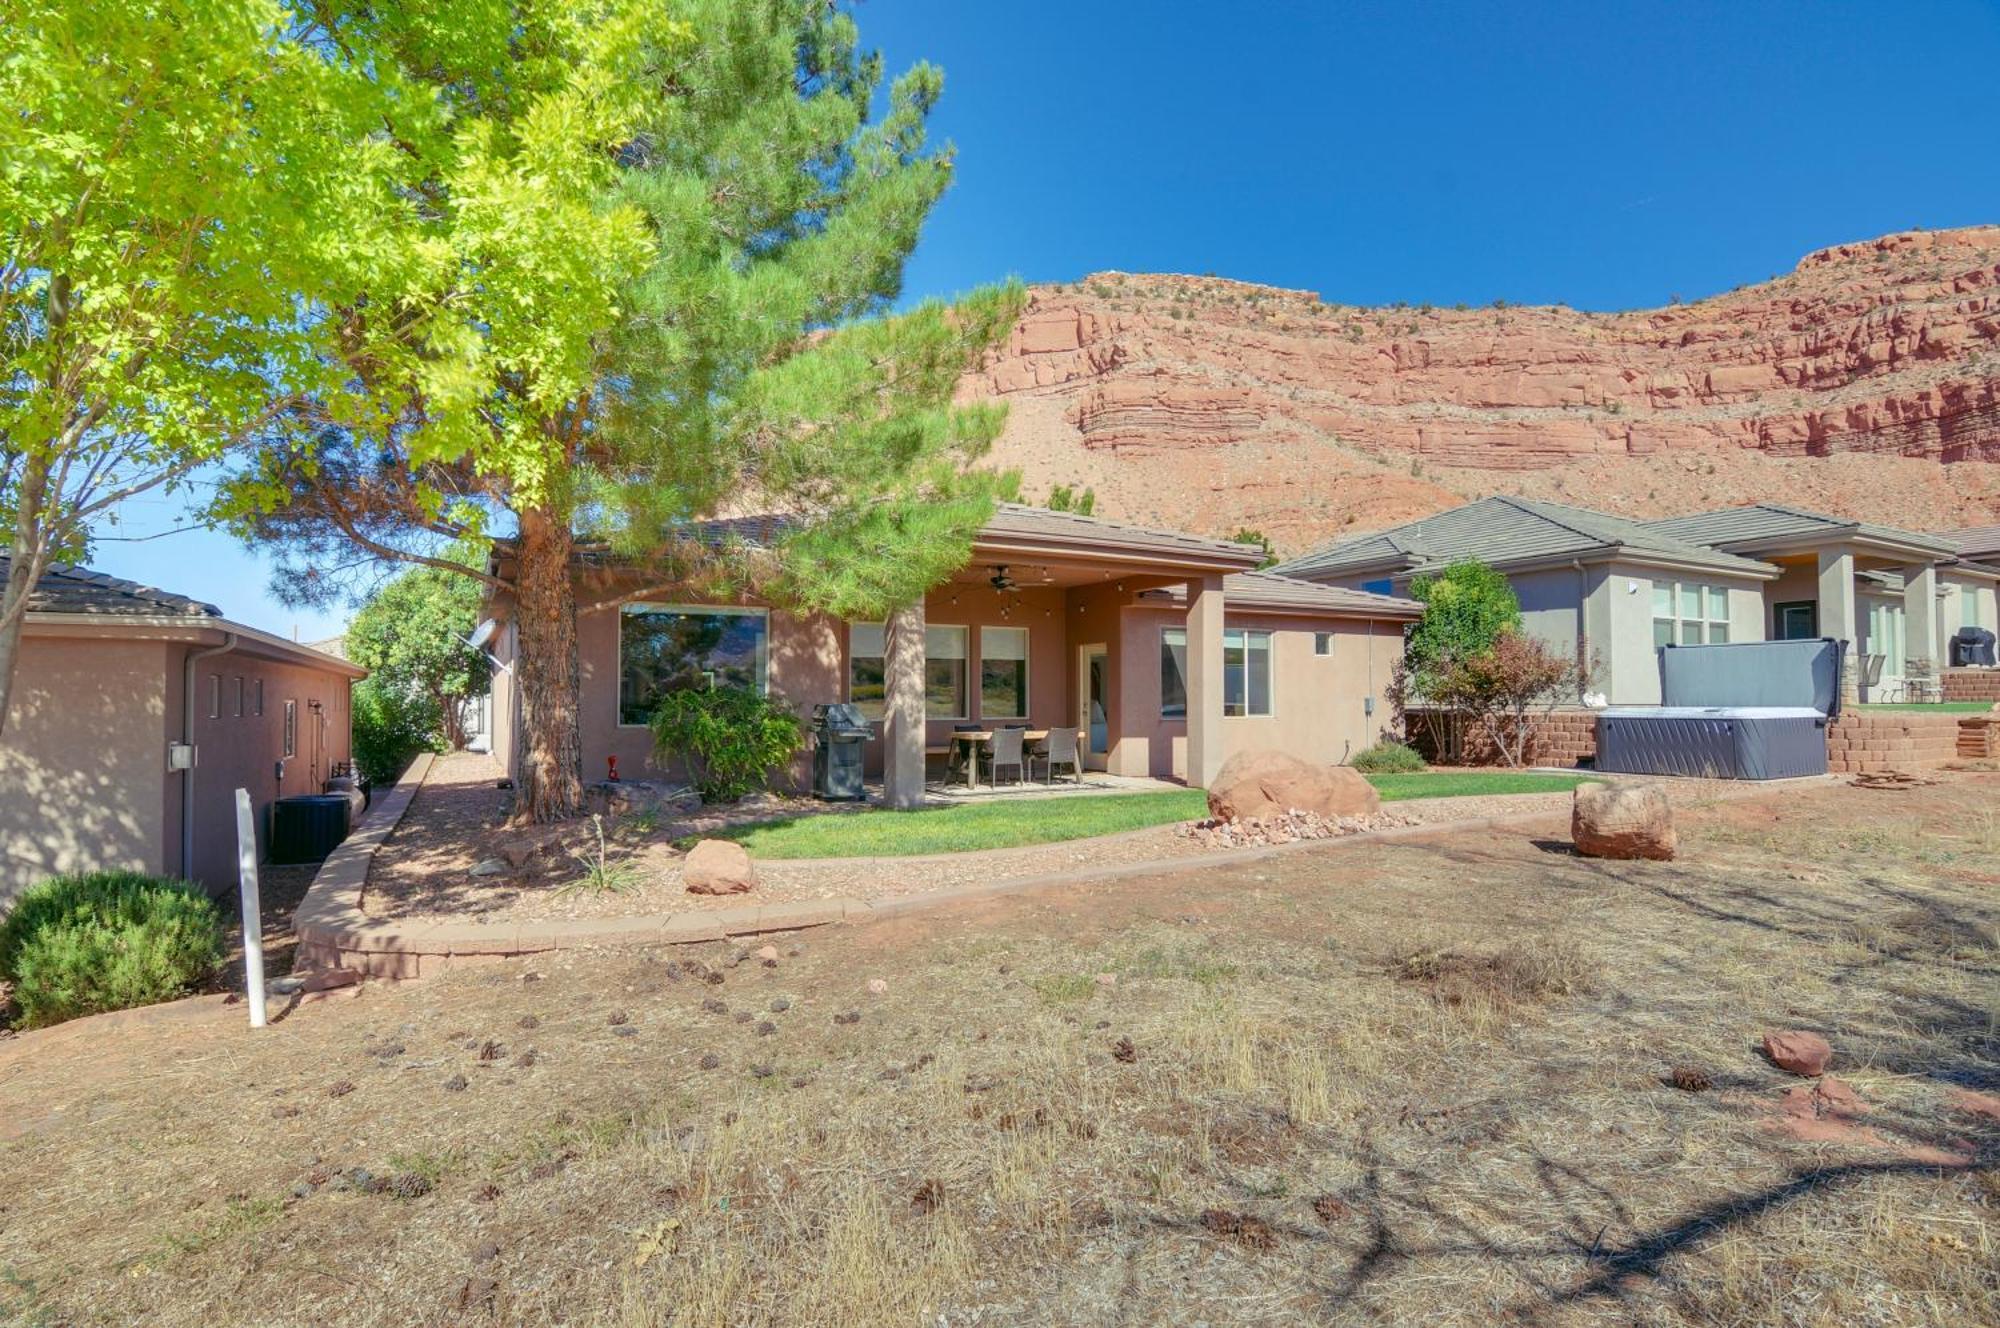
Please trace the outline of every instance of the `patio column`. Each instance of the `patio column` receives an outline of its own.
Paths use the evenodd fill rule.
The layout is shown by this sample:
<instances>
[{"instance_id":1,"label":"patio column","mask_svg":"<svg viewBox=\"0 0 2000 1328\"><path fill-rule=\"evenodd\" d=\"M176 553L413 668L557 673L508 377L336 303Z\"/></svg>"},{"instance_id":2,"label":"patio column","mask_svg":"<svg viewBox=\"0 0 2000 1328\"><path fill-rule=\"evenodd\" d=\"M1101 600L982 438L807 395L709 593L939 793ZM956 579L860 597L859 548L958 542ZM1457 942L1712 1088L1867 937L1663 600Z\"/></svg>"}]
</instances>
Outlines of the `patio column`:
<instances>
[{"instance_id":1,"label":"patio column","mask_svg":"<svg viewBox=\"0 0 2000 1328\"><path fill-rule=\"evenodd\" d=\"M885 650L884 747L884 800L888 807L905 811L924 805L925 750L925 651L926 617L923 601L894 611L887 617Z\"/></svg>"},{"instance_id":2,"label":"patio column","mask_svg":"<svg viewBox=\"0 0 2000 1328\"><path fill-rule=\"evenodd\" d=\"M1219 771L1222 761L1224 592L1222 575L1191 578L1188 584L1187 639L1187 701L1186 780L1189 786L1207 788Z\"/></svg>"},{"instance_id":3,"label":"patio column","mask_svg":"<svg viewBox=\"0 0 2000 1328\"><path fill-rule=\"evenodd\" d=\"M1820 549L1818 556L1818 625L1821 636L1848 642L1842 677L1843 700L1857 701L1862 648L1857 621L1853 553L1843 549Z\"/></svg>"},{"instance_id":4,"label":"patio column","mask_svg":"<svg viewBox=\"0 0 2000 1328\"><path fill-rule=\"evenodd\" d=\"M1906 654L1931 659L1934 670L1942 668L1944 663L1939 650L1939 618L1936 593L1937 587L1935 564L1926 563L1919 567L1906 570L1904 600Z\"/></svg>"}]
</instances>

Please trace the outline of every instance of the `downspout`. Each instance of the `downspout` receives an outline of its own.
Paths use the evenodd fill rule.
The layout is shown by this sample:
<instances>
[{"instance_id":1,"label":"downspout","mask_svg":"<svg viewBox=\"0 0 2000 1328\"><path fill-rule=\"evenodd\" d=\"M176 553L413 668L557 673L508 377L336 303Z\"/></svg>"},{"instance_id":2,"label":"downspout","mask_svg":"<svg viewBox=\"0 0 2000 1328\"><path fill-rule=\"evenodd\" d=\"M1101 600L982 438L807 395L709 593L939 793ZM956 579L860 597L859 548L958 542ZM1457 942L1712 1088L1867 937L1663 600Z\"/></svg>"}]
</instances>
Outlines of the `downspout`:
<instances>
[{"instance_id":1,"label":"downspout","mask_svg":"<svg viewBox=\"0 0 2000 1328\"><path fill-rule=\"evenodd\" d=\"M1574 652L1579 681L1579 703L1592 681L1588 676L1588 659L1587 654L1588 632L1587 622L1588 604L1588 584L1586 571L1580 559L1572 559L1572 566L1578 576L1578 618ZM1610 607L1607 595L1607 612Z\"/></svg>"},{"instance_id":2,"label":"downspout","mask_svg":"<svg viewBox=\"0 0 2000 1328\"><path fill-rule=\"evenodd\" d=\"M194 807L196 750L194 742L194 733L197 663L229 652L239 644L239 636L234 632L224 632L224 643L211 648L189 652L184 658L184 675L182 741L189 751L189 765L182 773L182 802L180 818L181 846L181 877L191 880L194 857Z\"/></svg>"}]
</instances>

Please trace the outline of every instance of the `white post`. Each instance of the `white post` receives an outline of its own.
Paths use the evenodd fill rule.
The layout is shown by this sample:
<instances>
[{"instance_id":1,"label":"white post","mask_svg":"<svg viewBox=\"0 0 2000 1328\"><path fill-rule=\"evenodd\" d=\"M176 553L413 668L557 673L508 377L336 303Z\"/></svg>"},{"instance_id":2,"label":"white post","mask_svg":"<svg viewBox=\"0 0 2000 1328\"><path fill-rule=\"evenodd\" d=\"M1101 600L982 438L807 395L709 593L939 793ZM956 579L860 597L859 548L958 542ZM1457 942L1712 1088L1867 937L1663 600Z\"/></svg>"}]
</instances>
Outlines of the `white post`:
<instances>
[{"instance_id":1,"label":"white post","mask_svg":"<svg viewBox=\"0 0 2000 1328\"><path fill-rule=\"evenodd\" d=\"M247 789L238 788L236 794L239 877L246 990L251 1028L266 1027L266 995L261 930L261 914L254 815L251 799Z\"/></svg>"}]
</instances>

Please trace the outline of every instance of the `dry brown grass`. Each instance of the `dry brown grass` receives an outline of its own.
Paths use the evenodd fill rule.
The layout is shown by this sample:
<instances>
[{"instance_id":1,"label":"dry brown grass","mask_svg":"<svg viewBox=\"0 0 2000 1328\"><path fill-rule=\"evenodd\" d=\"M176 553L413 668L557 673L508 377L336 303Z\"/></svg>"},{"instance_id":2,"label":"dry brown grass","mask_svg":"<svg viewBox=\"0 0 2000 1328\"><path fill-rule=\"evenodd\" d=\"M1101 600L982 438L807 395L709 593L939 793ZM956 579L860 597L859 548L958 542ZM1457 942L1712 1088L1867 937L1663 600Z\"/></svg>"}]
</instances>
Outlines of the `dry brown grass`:
<instances>
[{"instance_id":1,"label":"dry brown grass","mask_svg":"<svg viewBox=\"0 0 2000 1328\"><path fill-rule=\"evenodd\" d=\"M1973 829L2000 782L1967 779L1906 795L1843 789L1684 813L1681 863L1585 863L1512 833L1330 848L1225 870L1042 894L864 930L810 933L775 968L727 963L728 949L580 954L496 965L305 1010L255 1038L224 1017L0 1049L0 1321L168 1325L549 1323L641 1326L1135 1323L1964 1324L2000 1321L2000 1126L1950 1110L1953 1088L2000 1090L2000 856ZM1753 1049L1768 1025L1823 1029L1888 1148L1792 1144L1764 1127L1786 1083ZM1974 1164L1949 1170L1911 1160L1904 1146L1964 1147ZM357 1165L389 1185L341 1186Z\"/></svg>"}]
</instances>

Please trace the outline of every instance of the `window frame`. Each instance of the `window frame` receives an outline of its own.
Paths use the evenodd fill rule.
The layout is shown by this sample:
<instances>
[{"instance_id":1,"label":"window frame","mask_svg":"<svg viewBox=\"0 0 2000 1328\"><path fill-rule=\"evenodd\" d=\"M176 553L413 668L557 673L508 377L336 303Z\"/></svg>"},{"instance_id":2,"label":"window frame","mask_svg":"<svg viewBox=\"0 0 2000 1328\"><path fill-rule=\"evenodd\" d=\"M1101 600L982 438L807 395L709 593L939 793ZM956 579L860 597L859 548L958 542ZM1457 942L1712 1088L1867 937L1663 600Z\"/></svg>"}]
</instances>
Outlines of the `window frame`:
<instances>
[{"instance_id":1,"label":"window frame","mask_svg":"<svg viewBox=\"0 0 2000 1328\"><path fill-rule=\"evenodd\" d=\"M1032 636L1028 626L981 624L978 630L978 657L979 675L978 698L980 719L1025 720L1030 718L1032 675ZM1017 713L989 713L986 707L985 673L987 664L986 637L988 632L1020 635L1020 657L1008 656L996 662L1019 664L1020 707Z\"/></svg>"},{"instance_id":2,"label":"window frame","mask_svg":"<svg viewBox=\"0 0 2000 1328\"><path fill-rule=\"evenodd\" d=\"M1731 587L1723 584L1704 581L1688 581L1654 578L1651 582L1653 601L1650 616L1653 650L1669 645L1729 644L1733 638ZM1690 592L1694 597L1696 612L1692 618L1685 613ZM1668 614L1662 615L1658 601L1663 591L1668 599ZM1670 624L1665 642L1659 640L1661 624ZM1720 600L1721 617L1715 616L1714 605ZM1695 639L1686 639L1690 628L1695 629Z\"/></svg>"},{"instance_id":3,"label":"window frame","mask_svg":"<svg viewBox=\"0 0 2000 1328\"><path fill-rule=\"evenodd\" d=\"M208 718L212 720L221 718L222 674L212 672L209 676Z\"/></svg>"},{"instance_id":4,"label":"window frame","mask_svg":"<svg viewBox=\"0 0 2000 1328\"><path fill-rule=\"evenodd\" d=\"M297 753L297 699L288 698L283 703L282 742L282 758L287 760L294 759Z\"/></svg>"},{"instance_id":5,"label":"window frame","mask_svg":"<svg viewBox=\"0 0 2000 1328\"><path fill-rule=\"evenodd\" d=\"M1313 654L1315 658L1333 658L1335 651L1335 633L1331 631L1314 631L1313 636Z\"/></svg>"},{"instance_id":6,"label":"window frame","mask_svg":"<svg viewBox=\"0 0 2000 1328\"><path fill-rule=\"evenodd\" d=\"M261 718L265 713L264 679L258 677L255 681L254 694L254 715Z\"/></svg>"},{"instance_id":7,"label":"window frame","mask_svg":"<svg viewBox=\"0 0 2000 1328\"><path fill-rule=\"evenodd\" d=\"M1224 655L1222 683L1224 690L1223 718L1264 719L1277 715L1277 631L1269 629L1224 628ZM1264 639L1262 654L1265 665L1264 694L1267 708L1260 710L1250 710L1250 641L1254 636ZM1186 631L1184 627L1162 627L1160 657L1162 666L1160 711L1161 719L1186 720L1185 701L1178 713L1168 709L1166 701L1165 668L1168 658L1169 636L1180 635L1184 662L1186 655ZM1236 648L1242 650L1241 675L1242 710L1234 713L1228 707L1231 637L1241 642ZM1184 698L1187 684L1186 670L1183 662L1181 681Z\"/></svg>"},{"instance_id":8,"label":"window frame","mask_svg":"<svg viewBox=\"0 0 2000 1328\"><path fill-rule=\"evenodd\" d=\"M970 719L972 691L971 670L973 642L971 623L931 623L925 623L925 721L966 721ZM929 668L932 658L929 646L932 632L953 632L959 634L960 654L955 658L958 665L958 714L933 713L929 703ZM854 701L853 690L855 660L864 659L881 659L884 682L883 708L886 713L887 623L849 622L847 626L846 665L844 670L843 691L848 704L863 706L870 703ZM882 654L862 654L854 648L855 628L878 629L882 635ZM886 714L867 714L864 710L864 717L870 724L881 724ZM952 657L940 656L940 660Z\"/></svg>"},{"instance_id":9,"label":"window frame","mask_svg":"<svg viewBox=\"0 0 2000 1328\"><path fill-rule=\"evenodd\" d=\"M241 675L234 675L233 717L239 719L246 717L246 695L245 678Z\"/></svg>"},{"instance_id":10,"label":"window frame","mask_svg":"<svg viewBox=\"0 0 2000 1328\"><path fill-rule=\"evenodd\" d=\"M618 625L614 653L618 684L614 696L616 728L630 730L650 728L646 721L630 722L625 719L624 627L628 617L640 615L631 610L688 616L752 617L763 620L764 631L758 647L755 665L756 679L755 689L760 696L769 697L770 609L764 606L691 604L640 600L632 600L618 604Z\"/></svg>"}]
</instances>

